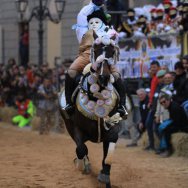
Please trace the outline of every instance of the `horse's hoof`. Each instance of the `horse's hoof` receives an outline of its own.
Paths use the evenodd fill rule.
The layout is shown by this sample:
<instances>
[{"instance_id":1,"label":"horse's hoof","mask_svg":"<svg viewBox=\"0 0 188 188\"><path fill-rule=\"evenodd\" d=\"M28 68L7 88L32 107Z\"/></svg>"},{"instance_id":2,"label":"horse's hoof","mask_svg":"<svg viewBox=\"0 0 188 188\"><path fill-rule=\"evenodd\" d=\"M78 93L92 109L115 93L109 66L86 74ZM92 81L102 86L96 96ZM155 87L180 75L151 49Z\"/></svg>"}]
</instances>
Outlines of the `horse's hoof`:
<instances>
[{"instance_id":1,"label":"horse's hoof","mask_svg":"<svg viewBox=\"0 0 188 188\"><path fill-rule=\"evenodd\" d=\"M112 188L110 183L106 184L99 182L98 186L96 187L99 188Z\"/></svg>"},{"instance_id":2,"label":"horse's hoof","mask_svg":"<svg viewBox=\"0 0 188 188\"><path fill-rule=\"evenodd\" d=\"M110 175L107 175L100 172L97 179L98 179L99 182L106 184L110 184Z\"/></svg>"},{"instance_id":3,"label":"horse's hoof","mask_svg":"<svg viewBox=\"0 0 188 188\"><path fill-rule=\"evenodd\" d=\"M91 173L91 166L92 165L88 164L84 166L83 174L87 174L86 175Z\"/></svg>"},{"instance_id":4,"label":"horse's hoof","mask_svg":"<svg viewBox=\"0 0 188 188\"><path fill-rule=\"evenodd\" d=\"M83 160L79 160L78 158L75 158L74 161L73 161L76 168L77 169L80 171L83 171L84 167L84 163Z\"/></svg>"}]
</instances>

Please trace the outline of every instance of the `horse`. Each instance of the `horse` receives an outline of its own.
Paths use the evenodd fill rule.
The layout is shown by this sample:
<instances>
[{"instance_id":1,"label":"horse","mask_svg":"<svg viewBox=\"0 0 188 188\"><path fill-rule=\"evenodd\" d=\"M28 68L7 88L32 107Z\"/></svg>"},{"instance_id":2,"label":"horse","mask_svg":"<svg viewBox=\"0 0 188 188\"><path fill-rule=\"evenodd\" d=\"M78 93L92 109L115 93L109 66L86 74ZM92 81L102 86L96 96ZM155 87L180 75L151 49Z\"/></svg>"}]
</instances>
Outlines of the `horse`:
<instances>
[{"instance_id":1,"label":"horse","mask_svg":"<svg viewBox=\"0 0 188 188\"><path fill-rule=\"evenodd\" d=\"M115 148L116 143L118 139L118 134L119 130L118 123L121 118L119 114L116 111L119 101L119 96L116 90L113 85L114 81L114 77L111 72L111 66L115 65L117 61L119 48L114 41L113 38L103 37L99 37L94 34L94 42L91 48L91 55L90 59L91 63L94 63L103 56L102 60L98 65L95 71L88 65L84 70L78 86L74 93L72 98L75 102L75 112L71 115L67 114L64 108L66 106L66 102L64 96L64 92L60 93L59 99L60 111L65 123L68 132L76 144L76 153L77 157L74 161L78 169L82 169L83 173L87 174L91 172L91 168L88 155L88 149L85 143L86 141L90 141L96 143L103 142L103 153L102 168L98 175L98 181L108 188L111 188L110 173L113 155Z\"/></svg>"}]
</instances>

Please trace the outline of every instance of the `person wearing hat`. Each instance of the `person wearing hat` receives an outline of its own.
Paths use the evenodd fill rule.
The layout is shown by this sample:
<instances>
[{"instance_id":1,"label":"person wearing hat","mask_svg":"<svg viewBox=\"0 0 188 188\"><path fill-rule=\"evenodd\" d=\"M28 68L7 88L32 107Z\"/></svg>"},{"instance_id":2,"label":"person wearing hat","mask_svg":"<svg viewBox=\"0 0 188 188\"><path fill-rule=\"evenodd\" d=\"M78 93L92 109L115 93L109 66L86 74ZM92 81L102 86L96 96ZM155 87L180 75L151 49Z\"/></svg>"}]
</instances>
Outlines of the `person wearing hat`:
<instances>
[{"instance_id":1,"label":"person wearing hat","mask_svg":"<svg viewBox=\"0 0 188 188\"><path fill-rule=\"evenodd\" d=\"M179 0L181 1L178 1L177 9L180 17L181 16L183 15L183 0Z\"/></svg>"},{"instance_id":2,"label":"person wearing hat","mask_svg":"<svg viewBox=\"0 0 188 188\"><path fill-rule=\"evenodd\" d=\"M164 0L163 3L164 8L165 12L165 14L169 14L170 9L172 5L172 2L169 0Z\"/></svg>"},{"instance_id":3,"label":"person wearing hat","mask_svg":"<svg viewBox=\"0 0 188 188\"><path fill-rule=\"evenodd\" d=\"M75 25L73 25L72 29L76 29L76 33L79 44L80 43L83 36L88 30L88 27L87 16L91 14L95 11L100 9L102 10L103 5L105 1L106 0L91 0L89 4L83 7L80 11L77 16L77 24Z\"/></svg>"},{"instance_id":4,"label":"person wearing hat","mask_svg":"<svg viewBox=\"0 0 188 188\"><path fill-rule=\"evenodd\" d=\"M159 32L159 34L164 32L165 25L164 20L164 10L162 9L157 9L156 12L156 16L157 14L156 19L156 26L157 24L156 28L158 34Z\"/></svg>"},{"instance_id":5,"label":"person wearing hat","mask_svg":"<svg viewBox=\"0 0 188 188\"><path fill-rule=\"evenodd\" d=\"M166 24L169 24L170 19L169 14L170 9L172 6L172 2L169 0L164 0L163 2L164 10L165 14L164 21Z\"/></svg>"},{"instance_id":6,"label":"person wearing hat","mask_svg":"<svg viewBox=\"0 0 188 188\"><path fill-rule=\"evenodd\" d=\"M151 16L151 20L149 26L150 33L151 35L156 34L156 30L157 18L156 20L157 16L157 11L156 13L157 9L155 8L153 8L153 10L152 8L150 12Z\"/></svg>"},{"instance_id":7,"label":"person wearing hat","mask_svg":"<svg viewBox=\"0 0 188 188\"><path fill-rule=\"evenodd\" d=\"M182 29L182 27L179 27L179 23L181 19L179 15L178 16L178 12L176 8L175 7L171 7L169 13L170 21L169 26L171 27L171 31L178 31Z\"/></svg>"},{"instance_id":8,"label":"person wearing hat","mask_svg":"<svg viewBox=\"0 0 188 188\"><path fill-rule=\"evenodd\" d=\"M127 12L127 20L122 20L122 21L117 30L118 32L122 32L126 33L126 35L128 38L133 36L133 28L135 24L136 26L136 20L135 13L134 9L129 9Z\"/></svg>"},{"instance_id":9,"label":"person wearing hat","mask_svg":"<svg viewBox=\"0 0 188 188\"><path fill-rule=\"evenodd\" d=\"M113 37L117 38L117 32L112 28L107 25L107 20L105 15L103 11L102 10L98 10L96 11L95 11L91 14L87 16L88 27L89 29L82 38L79 48L79 55L71 65L68 70L65 76L65 92L66 104L65 110L66 110L68 114L72 114L74 111L74 105L71 99L74 91L77 85L77 84L76 80L78 76L82 74L82 72L86 65L90 64L90 56L91 46L93 45L94 39L94 34L100 37L100 36L104 36ZM125 91L123 83L117 70L115 66L111 66L111 72L115 78L115 81L114 85L120 96L120 104L117 110L120 114L122 116L123 116L127 113L125 109ZM93 66L95 64L92 64L92 68L95 69Z\"/></svg>"}]
</instances>

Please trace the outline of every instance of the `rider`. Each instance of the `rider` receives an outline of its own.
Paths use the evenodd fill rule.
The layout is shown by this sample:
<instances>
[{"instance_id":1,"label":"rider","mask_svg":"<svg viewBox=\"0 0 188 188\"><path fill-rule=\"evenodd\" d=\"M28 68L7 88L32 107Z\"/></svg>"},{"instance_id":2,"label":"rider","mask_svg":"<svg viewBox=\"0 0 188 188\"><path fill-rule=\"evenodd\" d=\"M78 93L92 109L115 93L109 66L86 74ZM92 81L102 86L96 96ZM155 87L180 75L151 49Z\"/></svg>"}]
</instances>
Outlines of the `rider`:
<instances>
[{"instance_id":1,"label":"rider","mask_svg":"<svg viewBox=\"0 0 188 188\"><path fill-rule=\"evenodd\" d=\"M114 29L113 29L106 25L108 24L107 19L103 11L102 10L99 10L95 11L87 17L88 25L88 29L89 29L82 38L79 48L79 55L76 59L71 65L66 74L65 85L65 93L67 105L66 105L65 109L68 113L72 113L74 109L74 108L73 104L71 100L72 94L77 85L77 84L76 80L77 76L81 74L85 66L90 63L90 53L91 47L94 41L93 33L95 32L98 36L101 36L105 34L112 35L117 34ZM114 76L115 80L114 86L118 92L120 96L120 102L117 110L120 114L122 116L126 115L125 98L125 91L123 83L120 77L120 75L114 65L111 68L111 72Z\"/></svg>"},{"instance_id":2,"label":"rider","mask_svg":"<svg viewBox=\"0 0 188 188\"><path fill-rule=\"evenodd\" d=\"M95 11L101 9L102 9L103 5L105 1L106 0L92 0L88 5L84 6L78 14L77 17L77 24L73 26L73 29L76 29L76 33L77 37L79 43L81 43L82 38L84 34L88 31L87 16L91 14Z\"/></svg>"}]
</instances>

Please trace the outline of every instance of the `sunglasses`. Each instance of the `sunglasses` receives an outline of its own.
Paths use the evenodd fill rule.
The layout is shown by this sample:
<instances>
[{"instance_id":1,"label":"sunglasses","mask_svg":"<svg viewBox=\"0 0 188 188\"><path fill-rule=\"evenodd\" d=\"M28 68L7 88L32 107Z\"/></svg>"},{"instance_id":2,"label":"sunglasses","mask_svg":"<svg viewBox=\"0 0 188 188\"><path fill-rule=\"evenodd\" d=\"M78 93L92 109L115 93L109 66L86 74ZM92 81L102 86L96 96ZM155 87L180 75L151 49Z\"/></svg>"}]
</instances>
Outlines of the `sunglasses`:
<instances>
[{"instance_id":1,"label":"sunglasses","mask_svg":"<svg viewBox=\"0 0 188 188\"><path fill-rule=\"evenodd\" d=\"M162 100L164 101L160 101L160 104L165 104L166 102L166 100Z\"/></svg>"}]
</instances>

